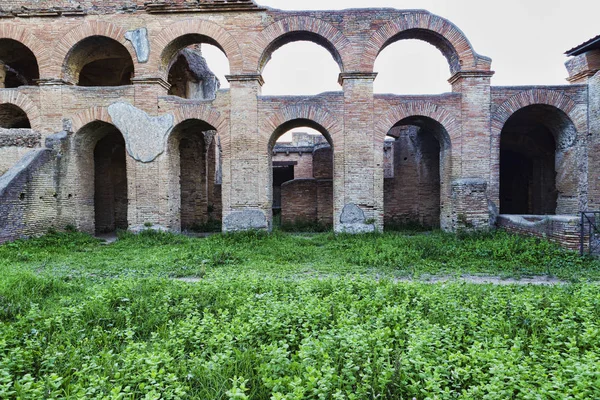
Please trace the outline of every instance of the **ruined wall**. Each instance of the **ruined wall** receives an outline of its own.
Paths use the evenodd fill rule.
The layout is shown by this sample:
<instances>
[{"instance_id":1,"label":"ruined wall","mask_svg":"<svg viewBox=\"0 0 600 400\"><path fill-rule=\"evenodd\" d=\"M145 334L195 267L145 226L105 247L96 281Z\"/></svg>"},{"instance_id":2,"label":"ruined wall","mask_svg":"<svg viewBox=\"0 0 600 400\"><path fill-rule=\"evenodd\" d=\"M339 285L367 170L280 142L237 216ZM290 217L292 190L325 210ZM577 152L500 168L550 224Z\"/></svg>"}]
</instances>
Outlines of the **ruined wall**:
<instances>
[{"instance_id":1,"label":"ruined wall","mask_svg":"<svg viewBox=\"0 0 600 400\"><path fill-rule=\"evenodd\" d=\"M384 180L385 225L419 225L427 227L439 227L440 221L440 182L439 173L440 147L436 138L430 133L414 126L403 128L395 128L398 137L393 143L393 166L394 176Z\"/></svg>"},{"instance_id":2,"label":"ruined wall","mask_svg":"<svg viewBox=\"0 0 600 400\"><path fill-rule=\"evenodd\" d=\"M578 251L580 248L580 218L577 216L545 216L523 215L503 215L498 218L498 226L509 232L546 239L559 244L571 250Z\"/></svg>"},{"instance_id":3,"label":"ruined wall","mask_svg":"<svg viewBox=\"0 0 600 400\"><path fill-rule=\"evenodd\" d=\"M511 116L523 108L538 104L546 106L574 127L567 146L557 134L559 150L555 159L558 185L557 212L572 214L599 202L596 126L598 79L593 73L598 63L594 56L575 59L570 67L572 86L492 88L491 60L476 53L463 33L449 21L423 10L372 9L337 11L284 11L262 8L247 0L216 2L156 2L83 0L79 2L8 0L1 4L0 44L16 41L26 46L37 61L40 78L16 88L0 89L0 104L12 104L25 112L33 132L40 132L40 141L59 131L69 131L67 150L56 169L60 189L55 198L62 223L72 223L84 231L94 231L93 147L99 131L82 141L89 125L101 121L122 133L126 146L127 224L130 228L152 222L177 231L187 212L187 202L201 202L206 214L222 215L224 231L271 228L273 143L282 132L306 125L321 132L332 146L327 171L317 171L326 162L313 164L313 176L319 179L310 197L330 211L317 212L316 219L332 221L335 231L367 232L382 228L389 208L397 207L401 216L410 213L431 224L437 223L444 230L490 227L500 204L500 141L502 129ZM453 93L431 96L373 95L374 63L382 48L400 39L421 39L438 48L448 61ZM312 96L261 96L262 71L274 51L286 43L308 39L326 48L340 67L340 91ZM228 57L230 90L219 90L214 99L184 99L169 95L169 66L180 50L203 43L218 45ZM204 195L180 196L179 163L172 160L176 152L168 147L169 133L188 120L201 121L207 130L216 130L221 144L219 157L184 157L183 166L204 164ZM432 177L435 169L433 152L421 150L422 159L398 157L406 174L394 167L395 188L384 182L390 174L383 149L386 133L398 125L413 125L432 132L439 145L438 181ZM132 60L132 77L123 72L123 86L81 87L75 78L87 66L103 58L84 45L101 36L120 60ZM0 145L4 169L13 164L27 146ZM309 176L309 166L298 161L297 175ZM404 150L393 148L396 156L409 149L405 143ZM314 159L327 155L315 152ZM5 59L11 51L0 52Z\"/></svg>"},{"instance_id":4,"label":"ruined wall","mask_svg":"<svg viewBox=\"0 0 600 400\"><path fill-rule=\"evenodd\" d=\"M40 134L29 129L4 129L0 128L0 177L20 160L23 156L33 149L40 147Z\"/></svg>"},{"instance_id":5,"label":"ruined wall","mask_svg":"<svg viewBox=\"0 0 600 400\"><path fill-rule=\"evenodd\" d=\"M273 153L272 162L277 163L285 163L294 166L294 178L300 179L301 178L311 178L313 169L313 159L312 155L308 152L303 153L301 152L286 152L282 149Z\"/></svg>"},{"instance_id":6,"label":"ruined wall","mask_svg":"<svg viewBox=\"0 0 600 400\"><path fill-rule=\"evenodd\" d=\"M70 221L63 216L61 200L62 196L62 179L58 167L61 155L64 150L64 140L67 134L57 134L47 142L47 147L30 151L15 165L0 178L0 243L18 238L44 233L51 228L62 228Z\"/></svg>"}]
</instances>

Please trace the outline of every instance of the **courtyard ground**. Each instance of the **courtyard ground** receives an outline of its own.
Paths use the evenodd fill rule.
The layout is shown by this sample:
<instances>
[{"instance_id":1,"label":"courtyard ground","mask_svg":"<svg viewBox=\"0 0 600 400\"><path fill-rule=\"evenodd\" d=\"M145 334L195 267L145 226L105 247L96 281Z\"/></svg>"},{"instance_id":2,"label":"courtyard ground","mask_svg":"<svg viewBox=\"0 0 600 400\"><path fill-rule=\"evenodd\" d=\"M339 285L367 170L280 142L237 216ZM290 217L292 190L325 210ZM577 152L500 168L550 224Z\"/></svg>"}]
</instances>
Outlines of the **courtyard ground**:
<instances>
[{"instance_id":1,"label":"courtyard ground","mask_svg":"<svg viewBox=\"0 0 600 400\"><path fill-rule=\"evenodd\" d=\"M439 232L419 233L391 233L354 236L328 234L250 233L193 238L163 233L119 234L119 240L110 244L80 233L57 233L0 246L0 398L79 398L318 399L365 398L412 399L600 398L600 262L563 250L543 240L515 236L502 232L458 236Z\"/></svg>"}]
</instances>

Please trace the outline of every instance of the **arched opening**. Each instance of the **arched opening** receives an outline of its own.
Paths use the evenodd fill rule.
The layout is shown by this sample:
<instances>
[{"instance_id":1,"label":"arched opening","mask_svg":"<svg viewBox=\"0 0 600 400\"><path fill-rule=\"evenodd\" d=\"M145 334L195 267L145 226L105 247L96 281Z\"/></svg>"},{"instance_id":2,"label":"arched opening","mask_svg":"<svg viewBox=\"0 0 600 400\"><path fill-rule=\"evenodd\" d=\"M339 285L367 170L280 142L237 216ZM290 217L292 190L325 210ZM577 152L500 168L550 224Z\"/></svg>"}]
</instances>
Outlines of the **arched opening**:
<instances>
[{"instance_id":1,"label":"arched opening","mask_svg":"<svg viewBox=\"0 0 600 400\"><path fill-rule=\"evenodd\" d=\"M96 233L114 232L118 229L127 229L128 225L127 214L127 176L125 142L120 132L115 128L98 141L94 149L95 193L94 200Z\"/></svg>"},{"instance_id":2,"label":"arched opening","mask_svg":"<svg viewBox=\"0 0 600 400\"><path fill-rule=\"evenodd\" d=\"M450 138L447 131L440 123L428 117L412 116L399 121L388 133L384 145L384 225L386 230L409 229L421 228L426 229L445 227L450 216L446 209L449 204L447 185L450 173L449 161Z\"/></svg>"},{"instance_id":3,"label":"arched opening","mask_svg":"<svg viewBox=\"0 0 600 400\"><path fill-rule=\"evenodd\" d=\"M313 95L325 92L341 90L338 81L339 74L341 70L341 59L335 48L325 39L318 35L307 32L296 32L285 35L273 42L265 51L261 60L260 67L265 83L262 88L262 95Z\"/></svg>"},{"instance_id":4,"label":"arched opening","mask_svg":"<svg viewBox=\"0 0 600 400\"><path fill-rule=\"evenodd\" d=\"M5 103L0 105L0 128L9 129L14 129L25 128L30 129L31 125L27 115L22 109L17 106L9 103Z\"/></svg>"},{"instance_id":5,"label":"arched opening","mask_svg":"<svg viewBox=\"0 0 600 400\"><path fill-rule=\"evenodd\" d=\"M452 91L448 79L450 75L448 61L438 49L429 43L415 39L408 39L404 40L398 40L385 47L378 56L374 65L374 69L378 74L374 84L374 93L413 94L430 94L447 92Z\"/></svg>"},{"instance_id":6,"label":"arched opening","mask_svg":"<svg viewBox=\"0 0 600 400\"><path fill-rule=\"evenodd\" d=\"M320 125L310 120L298 119L283 124L274 132L269 143L270 167L271 208L273 213L273 226L287 230L296 230L322 231L331 229L333 224L333 149L331 135Z\"/></svg>"},{"instance_id":7,"label":"arched opening","mask_svg":"<svg viewBox=\"0 0 600 400\"><path fill-rule=\"evenodd\" d=\"M114 86L129 85L134 75L134 66L133 61L129 52L122 44L111 38L103 36L92 36L84 39L79 42L68 52L63 69L65 80L79 86L95 87L102 86Z\"/></svg>"},{"instance_id":8,"label":"arched opening","mask_svg":"<svg viewBox=\"0 0 600 400\"><path fill-rule=\"evenodd\" d=\"M576 155L573 148L577 133L575 126L565 113L552 106L538 104L525 107L515 112L506 122L501 132L500 147L500 214L544 215L576 213L578 209L578 171L576 167Z\"/></svg>"},{"instance_id":9,"label":"arched opening","mask_svg":"<svg viewBox=\"0 0 600 400\"><path fill-rule=\"evenodd\" d=\"M221 87L226 88L228 85L225 75L229 74L229 67L227 57L217 47L207 44L194 44L185 47L177 52L170 64L168 76L168 82L171 86L168 94L188 99L203 100L211 100L215 98L218 91Z\"/></svg>"},{"instance_id":10,"label":"arched opening","mask_svg":"<svg viewBox=\"0 0 600 400\"><path fill-rule=\"evenodd\" d=\"M72 194L77 201L77 212L78 228L83 231L96 234L113 232L119 229L128 229L128 189L126 148L124 139L120 131L112 124L100 121L94 121L81 128L74 137L74 152L76 165L73 190Z\"/></svg>"},{"instance_id":11,"label":"arched opening","mask_svg":"<svg viewBox=\"0 0 600 400\"><path fill-rule=\"evenodd\" d=\"M15 88L25 85L35 85L38 78L39 80L39 70L36 58L32 51L26 46L19 42L12 39L0 39L0 88Z\"/></svg>"},{"instance_id":12,"label":"arched opening","mask_svg":"<svg viewBox=\"0 0 600 400\"><path fill-rule=\"evenodd\" d=\"M221 202L220 153L219 140L214 127L203 121L195 119L189 119L178 124L173 130L170 136L168 145L171 176L169 184L170 188L172 207L179 211L180 226L182 231L205 232L220 230L222 210Z\"/></svg>"},{"instance_id":13,"label":"arched opening","mask_svg":"<svg viewBox=\"0 0 600 400\"><path fill-rule=\"evenodd\" d=\"M187 99L204 100L211 100L215 98L219 89L229 87L225 76L229 74L229 62L223 49L218 42L207 36L198 34L188 34L179 37L171 42L163 51L161 57L163 67L168 73L167 80L170 85L169 94Z\"/></svg>"}]
</instances>

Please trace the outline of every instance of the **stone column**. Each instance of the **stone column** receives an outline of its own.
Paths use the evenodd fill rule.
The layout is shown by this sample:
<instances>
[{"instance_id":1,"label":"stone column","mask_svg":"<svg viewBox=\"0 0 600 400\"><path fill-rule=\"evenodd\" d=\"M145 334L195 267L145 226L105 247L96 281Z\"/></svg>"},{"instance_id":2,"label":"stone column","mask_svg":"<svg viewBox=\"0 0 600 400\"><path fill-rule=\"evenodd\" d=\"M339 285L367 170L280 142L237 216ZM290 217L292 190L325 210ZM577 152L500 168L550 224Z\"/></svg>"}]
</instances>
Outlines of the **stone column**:
<instances>
[{"instance_id":1,"label":"stone column","mask_svg":"<svg viewBox=\"0 0 600 400\"><path fill-rule=\"evenodd\" d=\"M462 131L459 138L452 137L452 175L451 190L452 212L452 228L457 229L487 229L495 223L495 217L497 206L497 200L490 201L489 191L490 173L492 164L490 155L492 151L499 151L499 148L492 148L490 139L491 129L491 97L490 80L494 73L490 71L469 71L456 73L449 81L454 92L462 93L461 108Z\"/></svg>"},{"instance_id":2,"label":"stone column","mask_svg":"<svg viewBox=\"0 0 600 400\"><path fill-rule=\"evenodd\" d=\"M220 133L223 154L222 165L223 232L227 232L256 229L267 230L271 228L271 214L268 198L269 173L267 144L263 148L259 132L258 99L264 82L261 75L253 74L245 75L231 75L226 77L230 83L230 98L231 106L229 131Z\"/></svg>"},{"instance_id":3,"label":"stone column","mask_svg":"<svg viewBox=\"0 0 600 400\"><path fill-rule=\"evenodd\" d=\"M171 216L169 212L169 186L170 172L159 159L155 159L150 162L143 162L133 158L130 153L127 159L128 196L128 221L130 229L139 229L150 224L171 228ZM158 107L158 97L167 95L169 84L159 77L139 77L131 80L134 87L134 102L133 106L151 116L160 115Z\"/></svg>"},{"instance_id":4,"label":"stone column","mask_svg":"<svg viewBox=\"0 0 600 400\"><path fill-rule=\"evenodd\" d=\"M375 137L374 120L373 82L377 74L369 73L353 72L340 74L340 83L343 87L344 95L344 124L343 137L334 146L334 231L339 232L347 232L354 233L369 232L383 228L383 138Z\"/></svg>"}]
</instances>

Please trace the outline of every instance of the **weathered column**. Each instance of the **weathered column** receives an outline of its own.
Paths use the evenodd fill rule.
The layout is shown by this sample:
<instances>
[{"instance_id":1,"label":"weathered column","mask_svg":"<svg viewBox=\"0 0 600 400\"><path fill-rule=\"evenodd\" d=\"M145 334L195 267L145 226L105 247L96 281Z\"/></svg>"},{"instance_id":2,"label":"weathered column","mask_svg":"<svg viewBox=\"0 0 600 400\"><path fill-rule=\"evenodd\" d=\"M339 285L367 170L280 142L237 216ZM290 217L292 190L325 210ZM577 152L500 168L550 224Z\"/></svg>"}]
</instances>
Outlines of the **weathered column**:
<instances>
[{"instance_id":1,"label":"weathered column","mask_svg":"<svg viewBox=\"0 0 600 400\"><path fill-rule=\"evenodd\" d=\"M258 99L264 82L261 75L253 74L245 75L231 75L226 77L230 83L231 110L230 115L230 131L221 133L221 142L223 154L222 167L223 232L257 229L270 229L271 213L269 209L268 192L268 173L265 169L268 164L268 153L266 145L262 149L259 132Z\"/></svg>"},{"instance_id":2,"label":"weathered column","mask_svg":"<svg viewBox=\"0 0 600 400\"><path fill-rule=\"evenodd\" d=\"M340 82L343 86L344 96L344 122L343 137L334 147L334 231L339 232L360 233L383 229L383 138L375 137L374 119L373 83L377 73L340 73Z\"/></svg>"},{"instance_id":3,"label":"weathered column","mask_svg":"<svg viewBox=\"0 0 600 400\"><path fill-rule=\"evenodd\" d=\"M159 77L141 77L132 79L134 90L134 106L138 111L132 109L125 112L123 119L135 120L134 126L127 124L131 129L130 133L125 131L117 121L109 106L109 112L114 122L124 135L128 144L129 156L127 160L128 194L128 220L130 229L138 229L152 224L170 228L169 198L168 181L171 178L167 167L156 158L165 151L166 139L173 127L174 118L168 115L161 118L158 107L158 97L167 95L169 84ZM140 149L146 146L147 154L132 154L134 141L140 144Z\"/></svg>"},{"instance_id":4,"label":"weathered column","mask_svg":"<svg viewBox=\"0 0 600 400\"><path fill-rule=\"evenodd\" d=\"M491 97L490 80L494 73L490 71L470 71L456 73L449 81L454 92L462 93L461 108L462 129L460 138L453 138L453 166L451 188L452 214L452 224L454 229L487 229L495 223L495 217L497 206L490 198L488 193L491 167L491 152L499 150L491 148L490 134L491 124Z\"/></svg>"}]
</instances>

